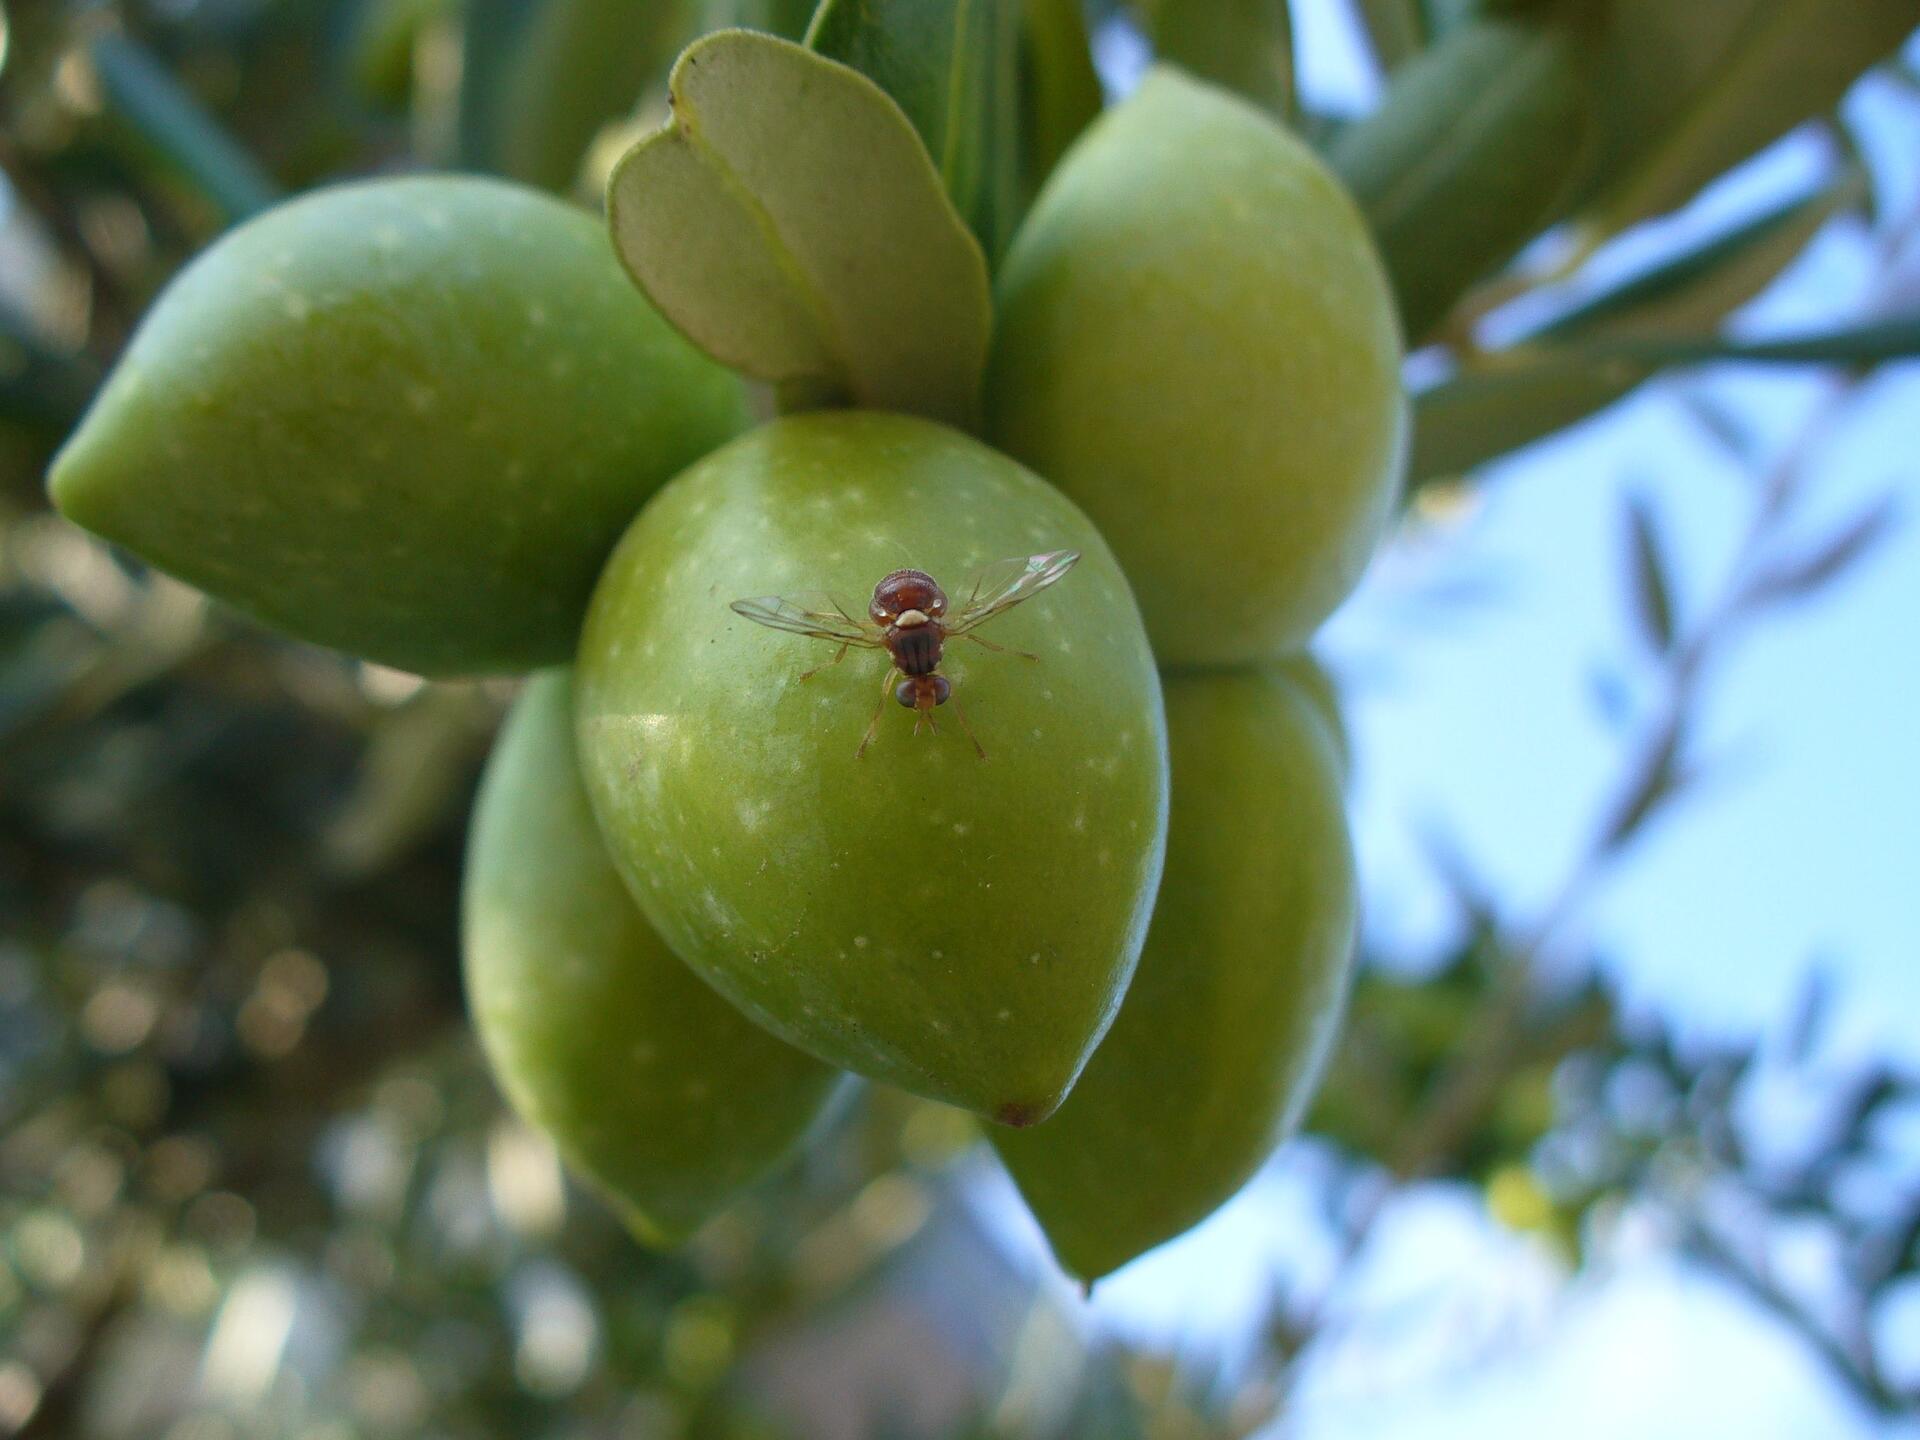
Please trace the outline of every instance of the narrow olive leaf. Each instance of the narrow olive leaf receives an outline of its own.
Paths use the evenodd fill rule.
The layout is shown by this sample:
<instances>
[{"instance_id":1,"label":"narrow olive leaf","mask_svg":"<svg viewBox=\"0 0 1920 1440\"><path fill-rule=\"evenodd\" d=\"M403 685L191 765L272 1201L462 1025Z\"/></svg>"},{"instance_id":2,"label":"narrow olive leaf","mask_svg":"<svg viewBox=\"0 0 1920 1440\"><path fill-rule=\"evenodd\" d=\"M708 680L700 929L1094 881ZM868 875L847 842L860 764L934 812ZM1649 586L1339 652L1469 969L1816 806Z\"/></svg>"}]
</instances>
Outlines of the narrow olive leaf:
<instances>
[{"instance_id":1,"label":"narrow olive leaf","mask_svg":"<svg viewBox=\"0 0 1920 1440\"><path fill-rule=\"evenodd\" d=\"M1643 494L1629 495L1625 509L1630 588L1636 620L1643 638L1657 656L1671 651L1675 636L1674 614L1670 573L1651 504Z\"/></svg>"},{"instance_id":2,"label":"narrow olive leaf","mask_svg":"<svg viewBox=\"0 0 1920 1440\"><path fill-rule=\"evenodd\" d=\"M1890 534L1899 510L1892 496L1882 496L1804 555L1781 561L1762 572L1746 592L1747 603L1758 606L1808 598L1842 576Z\"/></svg>"},{"instance_id":3,"label":"narrow olive leaf","mask_svg":"<svg viewBox=\"0 0 1920 1440\"><path fill-rule=\"evenodd\" d=\"M1423 29L1428 45L1433 44L1475 20L1483 12L1483 0L1418 0Z\"/></svg>"},{"instance_id":4,"label":"narrow olive leaf","mask_svg":"<svg viewBox=\"0 0 1920 1440\"><path fill-rule=\"evenodd\" d=\"M517 56L521 53L543 0L462 0L463 19L456 149L461 168L498 172L503 120L502 97L509 87Z\"/></svg>"},{"instance_id":5,"label":"narrow olive leaf","mask_svg":"<svg viewBox=\"0 0 1920 1440\"><path fill-rule=\"evenodd\" d=\"M798 42L802 40L811 22L815 9L812 0L703 0L700 6L699 29L702 34L725 29L743 28L766 32Z\"/></svg>"},{"instance_id":6,"label":"narrow olive leaf","mask_svg":"<svg viewBox=\"0 0 1920 1440\"><path fill-rule=\"evenodd\" d=\"M1657 369L1717 361L1763 364L1830 365L1867 369L1887 362L1920 357L1920 312L1804 336L1746 342L1725 336L1635 337L1596 342L1580 347L1581 352L1597 360L1615 360Z\"/></svg>"},{"instance_id":7,"label":"narrow olive leaf","mask_svg":"<svg viewBox=\"0 0 1920 1440\"><path fill-rule=\"evenodd\" d=\"M1869 229L1880 230L1885 219L1880 197L1872 181L1873 165L1858 130L1840 106L1827 116L1820 130L1838 152L1843 173L1858 177L1860 190L1854 206Z\"/></svg>"},{"instance_id":8,"label":"narrow olive leaf","mask_svg":"<svg viewBox=\"0 0 1920 1440\"><path fill-rule=\"evenodd\" d=\"M362 0L354 15L343 46L342 71L358 97L381 110L394 113L404 111L411 98L416 57L423 35L450 9L448 0Z\"/></svg>"},{"instance_id":9,"label":"narrow olive leaf","mask_svg":"<svg viewBox=\"0 0 1920 1440\"><path fill-rule=\"evenodd\" d=\"M1032 197L1068 147L1101 111L1103 97L1080 0L1025 0L1021 54L1022 148L1023 195Z\"/></svg>"},{"instance_id":10,"label":"narrow olive leaf","mask_svg":"<svg viewBox=\"0 0 1920 1440\"><path fill-rule=\"evenodd\" d=\"M1684 717L1677 717L1664 731L1643 765L1632 787L1621 799L1602 831L1600 849L1603 854L1617 853L1651 819L1653 815L1684 788L1691 777L1682 767L1681 762L1687 727Z\"/></svg>"},{"instance_id":11,"label":"narrow olive leaf","mask_svg":"<svg viewBox=\"0 0 1920 1440\"><path fill-rule=\"evenodd\" d=\"M1409 489L1458 475L1573 424L1618 400L1653 373L1710 362L1844 366L1862 370L1896 360L1920 358L1920 315L1909 315L1809 336L1762 341L1742 341L1724 336L1625 338L1507 355L1489 368L1464 373L1415 397Z\"/></svg>"},{"instance_id":12,"label":"narrow olive leaf","mask_svg":"<svg viewBox=\"0 0 1920 1440\"><path fill-rule=\"evenodd\" d=\"M1356 10L1373 54L1383 70L1390 73L1419 53L1426 43L1425 19L1418 0L1357 0Z\"/></svg>"},{"instance_id":13,"label":"narrow olive leaf","mask_svg":"<svg viewBox=\"0 0 1920 1440\"><path fill-rule=\"evenodd\" d=\"M1494 369L1460 375L1415 397L1413 439L1409 464L1409 493L1428 483L1463 475L1488 462L1555 433L1607 407L1631 391L1651 371L1630 362L1551 352Z\"/></svg>"},{"instance_id":14,"label":"narrow olive leaf","mask_svg":"<svg viewBox=\"0 0 1920 1440\"><path fill-rule=\"evenodd\" d=\"M1637 0L1615 8L1613 44L1601 53L1618 57L1632 51L1637 71L1662 63L1644 52L1665 42L1679 25L1711 26L1713 34L1693 49L1696 56L1713 55L1710 63L1668 85L1652 84L1655 102L1678 91L1683 98L1664 107L1667 114L1639 114L1645 135L1625 143L1626 156L1616 159L1616 176L1594 207L1594 218L1602 231L1614 231L1682 204L1708 182L1799 125L1832 109L1862 73L1894 52L1920 22L1914 0L1773 0L1676 7L1667 0ZM1603 61L1601 84L1620 103L1635 104L1630 77L1607 69ZM1735 12L1752 12L1739 24Z\"/></svg>"},{"instance_id":15,"label":"narrow olive leaf","mask_svg":"<svg viewBox=\"0 0 1920 1440\"><path fill-rule=\"evenodd\" d=\"M1409 340L1421 341L1472 285L1503 264L1554 218L1573 195L1590 126L1590 101L1573 35L1557 24L1486 19L1466 25L1398 71L1381 108L1337 137L1328 157L1359 202L1373 229L1396 288Z\"/></svg>"},{"instance_id":16,"label":"narrow olive leaf","mask_svg":"<svg viewBox=\"0 0 1920 1440\"><path fill-rule=\"evenodd\" d=\"M1156 55L1201 78L1235 91L1278 116L1286 116L1292 109L1294 86L1291 22L1287 0L1141 0L1143 27Z\"/></svg>"},{"instance_id":17,"label":"narrow olive leaf","mask_svg":"<svg viewBox=\"0 0 1920 1440\"><path fill-rule=\"evenodd\" d=\"M1696 387L1683 390L1674 397L1683 413L1729 457L1749 470L1758 470L1757 439L1746 417L1712 394Z\"/></svg>"},{"instance_id":18,"label":"narrow olive leaf","mask_svg":"<svg viewBox=\"0 0 1920 1440\"><path fill-rule=\"evenodd\" d=\"M1791 1063L1805 1064L1812 1056L1814 1046L1832 1010L1833 971L1817 958L1808 968L1789 1012L1781 1047L1784 1057Z\"/></svg>"},{"instance_id":19,"label":"narrow olive leaf","mask_svg":"<svg viewBox=\"0 0 1920 1440\"><path fill-rule=\"evenodd\" d=\"M991 257L1002 251L1017 220L1019 95L1017 66L1023 0L823 0L806 34L808 48L859 71L888 93L912 122L936 164L947 193Z\"/></svg>"},{"instance_id":20,"label":"narrow olive leaf","mask_svg":"<svg viewBox=\"0 0 1920 1440\"><path fill-rule=\"evenodd\" d=\"M270 206L279 196L278 184L259 164L146 49L121 34L107 33L94 38L88 50L105 101L145 143L217 208L225 221L238 221Z\"/></svg>"},{"instance_id":21,"label":"narrow olive leaf","mask_svg":"<svg viewBox=\"0 0 1920 1440\"><path fill-rule=\"evenodd\" d=\"M1759 294L1776 278L1835 214L1861 204L1869 188L1861 171L1849 168L1841 177L1809 194L1798 196L1637 275L1559 316L1527 337L1529 341L1565 341L1710 331L1732 312Z\"/></svg>"},{"instance_id":22,"label":"narrow olive leaf","mask_svg":"<svg viewBox=\"0 0 1920 1440\"><path fill-rule=\"evenodd\" d=\"M991 318L985 257L946 196L923 145L897 104L859 72L770 35L734 30L703 38L684 53L671 75L672 121L622 157L609 181L608 212L615 248L631 276L675 326L714 357L750 375L810 394L969 426L974 419Z\"/></svg>"},{"instance_id":23,"label":"narrow olive leaf","mask_svg":"<svg viewBox=\"0 0 1920 1440\"><path fill-rule=\"evenodd\" d=\"M679 45L693 33L695 17L691 0L653 0L638 6L627 0L545 0L533 18L502 80L496 120L497 168L508 176L555 191L570 190L577 181L586 152L602 128L632 111L649 84L658 82Z\"/></svg>"},{"instance_id":24,"label":"narrow olive leaf","mask_svg":"<svg viewBox=\"0 0 1920 1440\"><path fill-rule=\"evenodd\" d=\"M1711 4L1676 5L1670 0L1612 0L1590 48L1599 116L1598 155L1591 183L1596 194L1613 186L1680 124L1690 103L1708 85L1740 41L1779 0L1717 0Z\"/></svg>"}]
</instances>

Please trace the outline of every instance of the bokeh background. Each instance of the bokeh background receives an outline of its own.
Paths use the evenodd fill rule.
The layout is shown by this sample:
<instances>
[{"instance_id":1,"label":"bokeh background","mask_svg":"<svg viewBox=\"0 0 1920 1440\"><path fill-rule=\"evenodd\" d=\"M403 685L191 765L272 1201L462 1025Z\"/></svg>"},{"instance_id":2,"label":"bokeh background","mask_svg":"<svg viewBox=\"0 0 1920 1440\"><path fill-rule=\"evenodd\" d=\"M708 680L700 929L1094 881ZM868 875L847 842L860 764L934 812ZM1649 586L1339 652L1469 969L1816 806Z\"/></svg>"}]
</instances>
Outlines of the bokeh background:
<instances>
[{"instance_id":1,"label":"bokeh background","mask_svg":"<svg viewBox=\"0 0 1920 1440\"><path fill-rule=\"evenodd\" d=\"M1907 323L1920 301L1920 45L1872 69L1844 99L1690 199L1566 264L1568 236L1549 232L1408 375L1431 396L1459 365L1757 218L1793 216L1793 240L1706 318L1735 342L1571 410L1531 445L1522 425L1422 483L1367 582L1321 638L1346 706L1366 907L1362 970L1346 1039L1307 1132L1214 1220L1081 1296L1064 1281L967 1118L870 1088L816 1149L669 1256L640 1250L502 1107L464 1026L454 945L459 854L470 791L511 685L434 685L275 639L97 544L45 510L43 464L149 297L191 252L275 195L343 173L463 162L476 144L474 19L451 0L153 0L150 4L7 0L0 93L0 1434L103 1440L375 1440L379 1437L975 1437L1920 1435L1920 523L1920 370L1910 363L1787 364L1746 342ZM1379 103L1387 79L1370 5L1299 0L1291 7L1301 123L1326 136ZM1111 93L1133 84L1149 52L1131 13L1092 11L1097 58ZM617 83L637 91L689 21L658 5L649 55ZM798 28L782 6L733 3L699 17Z\"/></svg>"}]
</instances>

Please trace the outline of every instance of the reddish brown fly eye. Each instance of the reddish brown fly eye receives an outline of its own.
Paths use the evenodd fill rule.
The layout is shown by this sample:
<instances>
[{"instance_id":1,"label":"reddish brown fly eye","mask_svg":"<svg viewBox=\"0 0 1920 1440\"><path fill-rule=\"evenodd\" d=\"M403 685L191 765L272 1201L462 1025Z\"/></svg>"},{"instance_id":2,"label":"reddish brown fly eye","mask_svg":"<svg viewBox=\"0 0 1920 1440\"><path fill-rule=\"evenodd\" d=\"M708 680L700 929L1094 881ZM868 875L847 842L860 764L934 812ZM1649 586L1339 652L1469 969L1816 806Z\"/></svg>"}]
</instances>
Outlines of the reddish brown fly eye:
<instances>
[{"instance_id":1,"label":"reddish brown fly eye","mask_svg":"<svg viewBox=\"0 0 1920 1440\"><path fill-rule=\"evenodd\" d=\"M952 698L952 682L938 672L947 640L968 639L988 650L1039 659L1026 651L1010 651L973 633L981 625L1058 581L1080 557L1076 551L1057 551L1000 561L970 578L965 601L952 621L943 620L948 608L947 594L927 572L910 569L892 571L874 586L865 619L860 619L841 601L828 597L818 608L775 596L732 601L731 610L764 626L825 640L839 647L831 659L798 677L803 681L841 661L852 648L885 649L891 659L878 706L855 756L861 758L874 738L888 694L915 713L915 734L923 725L938 734L932 711ZM986 755L956 699L955 714L982 760Z\"/></svg>"}]
</instances>

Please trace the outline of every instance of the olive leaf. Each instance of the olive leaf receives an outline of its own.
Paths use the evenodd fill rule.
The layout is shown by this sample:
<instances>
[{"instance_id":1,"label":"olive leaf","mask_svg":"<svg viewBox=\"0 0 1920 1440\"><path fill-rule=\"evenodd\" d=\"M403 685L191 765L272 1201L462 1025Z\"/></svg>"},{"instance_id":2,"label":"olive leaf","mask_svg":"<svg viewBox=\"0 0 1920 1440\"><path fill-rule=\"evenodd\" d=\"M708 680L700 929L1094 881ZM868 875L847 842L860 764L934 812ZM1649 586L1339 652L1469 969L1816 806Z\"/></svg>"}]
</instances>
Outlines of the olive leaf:
<instances>
[{"instance_id":1,"label":"olive leaf","mask_svg":"<svg viewBox=\"0 0 1920 1440\"><path fill-rule=\"evenodd\" d=\"M1532 333L1528 340L1619 338L1710 330L1734 310L1756 296L1777 277L1833 215L1862 201L1868 189L1861 171L1849 168L1840 179L1809 194L1792 198L1707 241L1641 273L1569 311Z\"/></svg>"},{"instance_id":2,"label":"olive leaf","mask_svg":"<svg viewBox=\"0 0 1920 1440\"><path fill-rule=\"evenodd\" d=\"M1426 42L1425 23L1418 0L1357 0L1355 10L1374 56L1384 71L1390 73L1420 52Z\"/></svg>"},{"instance_id":3,"label":"olive leaf","mask_svg":"<svg viewBox=\"0 0 1920 1440\"><path fill-rule=\"evenodd\" d=\"M1807 598L1840 577L1873 550L1891 532L1899 511L1891 495L1878 498L1803 554L1779 560L1760 574L1749 588L1747 596L1749 604L1766 605Z\"/></svg>"},{"instance_id":4,"label":"olive leaf","mask_svg":"<svg viewBox=\"0 0 1920 1440\"><path fill-rule=\"evenodd\" d=\"M502 110L500 97L510 83L515 64L539 9L540 0L464 0L462 7L461 67L458 100L456 153L463 168L497 171Z\"/></svg>"},{"instance_id":5,"label":"olive leaf","mask_svg":"<svg viewBox=\"0 0 1920 1440\"><path fill-rule=\"evenodd\" d=\"M1622 359L1603 359L1579 352L1545 354L1458 376L1416 396L1409 467L1409 493L1427 484L1467 473L1483 464L1572 425L1624 397L1651 372L1651 366Z\"/></svg>"},{"instance_id":6,"label":"olive leaf","mask_svg":"<svg viewBox=\"0 0 1920 1440\"><path fill-rule=\"evenodd\" d=\"M1632 337L1586 345L1580 352L1598 361L1615 361L1651 369L1671 368L1714 361L1796 365L1835 365L1864 370L1884 363L1920 357L1920 313L1907 313L1811 334L1747 341L1720 335Z\"/></svg>"},{"instance_id":7,"label":"olive leaf","mask_svg":"<svg viewBox=\"0 0 1920 1440\"><path fill-rule=\"evenodd\" d=\"M609 181L608 210L615 249L632 277L674 325L711 355L736 369L821 399L918 414L962 426L973 422L992 316L983 254L943 191L940 179L907 118L879 87L855 70L769 35L731 30L705 38L685 51L670 77L672 120L621 158Z\"/></svg>"},{"instance_id":8,"label":"olive leaf","mask_svg":"<svg viewBox=\"0 0 1920 1440\"><path fill-rule=\"evenodd\" d=\"M1022 54L1022 146L1023 192L1028 198L1035 194L1067 148L1101 111L1104 94L1093 62L1085 18L1078 0L1025 0Z\"/></svg>"},{"instance_id":9,"label":"olive leaf","mask_svg":"<svg viewBox=\"0 0 1920 1440\"><path fill-rule=\"evenodd\" d=\"M572 189L587 151L603 126L631 112L650 83L657 83L678 47L695 31L691 0L653 0L638 6L627 0L544 0L517 47L511 70L504 76L495 119L498 169L507 176L554 190Z\"/></svg>"},{"instance_id":10,"label":"olive leaf","mask_svg":"<svg viewBox=\"0 0 1920 1440\"><path fill-rule=\"evenodd\" d=\"M1398 71L1381 109L1340 134L1329 149L1330 162L1355 195L1373 229L1393 281L1409 339L1420 341L1469 287L1510 258L1571 198L1590 125L1590 105L1575 37L1561 25L1487 18L1468 24Z\"/></svg>"},{"instance_id":11,"label":"olive leaf","mask_svg":"<svg viewBox=\"0 0 1920 1440\"><path fill-rule=\"evenodd\" d=\"M1636 620L1647 645L1657 654L1664 654L1672 648L1676 633L1670 569L1652 504L1644 494L1633 494L1626 504L1626 533L1631 589Z\"/></svg>"},{"instance_id":12,"label":"olive leaf","mask_svg":"<svg viewBox=\"0 0 1920 1440\"><path fill-rule=\"evenodd\" d=\"M1144 28L1157 56L1209 81L1236 92L1276 114L1285 115L1291 110L1294 90L1291 21L1286 0L1140 0Z\"/></svg>"},{"instance_id":13,"label":"olive leaf","mask_svg":"<svg viewBox=\"0 0 1920 1440\"><path fill-rule=\"evenodd\" d=\"M632 110L650 83L658 82L675 50L698 28L695 0L653 0L638 6L627 0L466 0L458 144L463 163L561 192L576 183L585 154L602 127Z\"/></svg>"},{"instance_id":14,"label":"olive leaf","mask_svg":"<svg viewBox=\"0 0 1920 1440\"><path fill-rule=\"evenodd\" d=\"M1863 71L1895 51L1920 19L1911 0L1718 0L1713 4L1674 5L1670 0L1615 0L1597 51L1597 88L1602 98L1603 189L1592 206L1593 220L1604 234L1678 206L1711 180L1800 124L1833 108Z\"/></svg>"},{"instance_id":15,"label":"olive leaf","mask_svg":"<svg viewBox=\"0 0 1920 1440\"><path fill-rule=\"evenodd\" d=\"M802 40L812 19L815 8L811 0L701 0L699 29L702 34L719 30L741 28L762 31L798 42Z\"/></svg>"},{"instance_id":16,"label":"olive leaf","mask_svg":"<svg viewBox=\"0 0 1920 1440\"><path fill-rule=\"evenodd\" d=\"M202 107L147 50L123 35L109 32L96 37L87 49L104 101L137 135L208 200L227 221L239 221L270 206L279 196L279 185Z\"/></svg>"},{"instance_id":17,"label":"olive leaf","mask_svg":"<svg viewBox=\"0 0 1920 1440\"><path fill-rule=\"evenodd\" d=\"M1018 49L1022 17L1022 0L823 0L806 34L808 48L860 71L892 96L915 127L935 163L948 195L991 257L997 257L1009 241L1020 210Z\"/></svg>"}]
</instances>

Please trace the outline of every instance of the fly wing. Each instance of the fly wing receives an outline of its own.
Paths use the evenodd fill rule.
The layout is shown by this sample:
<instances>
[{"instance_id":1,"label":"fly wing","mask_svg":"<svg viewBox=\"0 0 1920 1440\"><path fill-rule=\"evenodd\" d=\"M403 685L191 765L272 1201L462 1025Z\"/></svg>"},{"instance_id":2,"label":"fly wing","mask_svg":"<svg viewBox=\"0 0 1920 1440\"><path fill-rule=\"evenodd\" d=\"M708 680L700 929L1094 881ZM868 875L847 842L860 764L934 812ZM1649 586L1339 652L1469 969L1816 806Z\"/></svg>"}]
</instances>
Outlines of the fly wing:
<instances>
[{"instance_id":1,"label":"fly wing","mask_svg":"<svg viewBox=\"0 0 1920 1440\"><path fill-rule=\"evenodd\" d=\"M1009 558L985 567L967 583L967 597L952 620L943 626L949 636L965 634L1058 581L1081 558L1078 551L1058 550L1024 557Z\"/></svg>"},{"instance_id":2,"label":"fly wing","mask_svg":"<svg viewBox=\"0 0 1920 1440\"><path fill-rule=\"evenodd\" d=\"M883 644L883 633L879 627L862 618L839 598L823 593L789 597L770 596L735 600L729 605L733 611L763 626L846 645L877 648Z\"/></svg>"}]
</instances>

